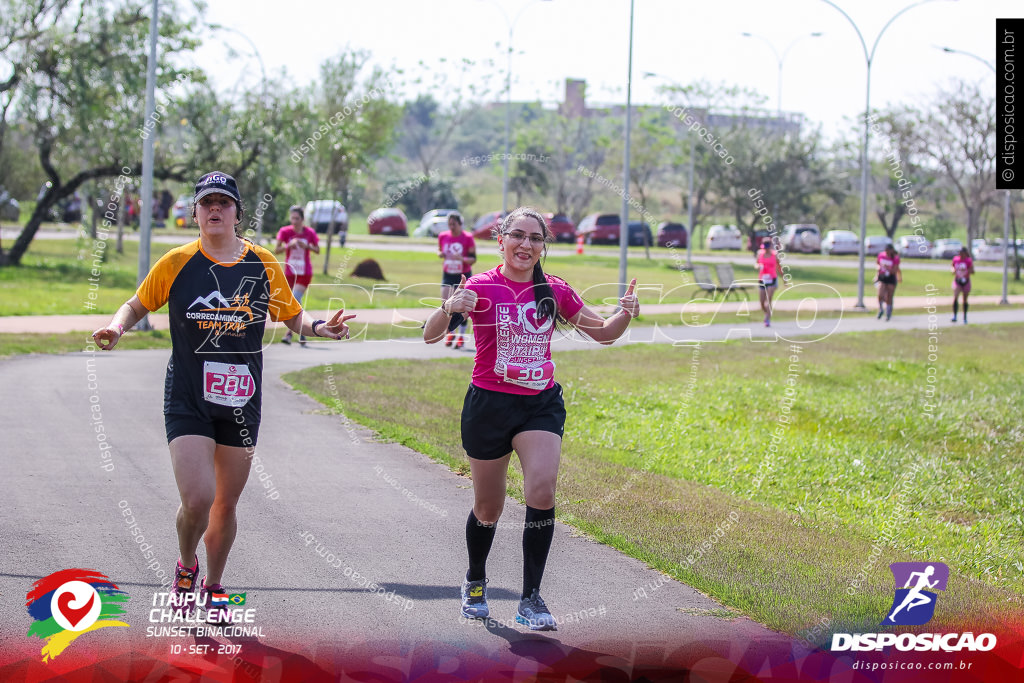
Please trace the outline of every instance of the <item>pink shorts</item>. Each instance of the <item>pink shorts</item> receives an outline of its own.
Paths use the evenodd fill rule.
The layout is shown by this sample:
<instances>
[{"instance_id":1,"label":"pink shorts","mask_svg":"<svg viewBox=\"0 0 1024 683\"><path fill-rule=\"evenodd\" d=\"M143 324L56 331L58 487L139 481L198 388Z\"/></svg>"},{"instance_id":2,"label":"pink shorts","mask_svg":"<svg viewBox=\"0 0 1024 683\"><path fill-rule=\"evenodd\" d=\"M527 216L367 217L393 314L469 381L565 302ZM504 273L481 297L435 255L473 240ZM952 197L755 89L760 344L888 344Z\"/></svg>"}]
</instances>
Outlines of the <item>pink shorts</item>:
<instances>
[{"instance_id":1,"label":"pink shorts","mask_svg":"<svg viewBox=\"0 0 1024 683\"><path fill-rule=\"evenodd\" d=\"M310 285L312 277L312 273L308 271L305 275L296 277L295 272L290 265L285 264L285 270L286 280L290 288L294 289L295 285L298 284L304 287L308 287Z\"/></svg>"}]
</instances>

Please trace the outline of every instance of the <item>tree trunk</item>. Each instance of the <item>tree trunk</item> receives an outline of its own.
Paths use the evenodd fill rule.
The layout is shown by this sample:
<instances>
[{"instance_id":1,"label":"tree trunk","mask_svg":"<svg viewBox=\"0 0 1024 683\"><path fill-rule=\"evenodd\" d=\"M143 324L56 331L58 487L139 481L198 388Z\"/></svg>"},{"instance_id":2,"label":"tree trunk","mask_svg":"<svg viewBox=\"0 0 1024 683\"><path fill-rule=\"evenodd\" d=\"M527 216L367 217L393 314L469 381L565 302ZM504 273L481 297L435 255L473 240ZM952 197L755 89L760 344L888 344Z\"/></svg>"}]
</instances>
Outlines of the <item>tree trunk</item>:
<instances>
[{"instance_id":1,"label":"tree trunk","mask_svg":"<svg viewBox=\"0 0 1024 683\"><path fill-rule=\"evenodd\" d=\"M100 204L96 195L98 190L94 182L90 192L87 195L91 211L90 237L94 240L97 238L97 226Z\"/></svg>"},{"instance_id":2,"label":"tree trunk","mask_svg":"<svg viewBox=\"0 0 1024 683\"><path fill-rule=\"evenodd\" d=\"M52 195L44 195L43 199L38 203L35 210L13 245L3 258L2 265L20 265L21 259L35 235L49 210L56 202Z\"/></svg>"},{"instance_id":3,"label":"tree trunk","mask_svg":"<svg viewBox=\"0 0 1024 683\"><path fill-rule=\"evenodd\" d=\"M123 254L123 240L124 228L127 210L126 206L128 194L124 193L119 199L117 223L117 227L116 250L118 254Z\"/></svg>"}]
</instances>

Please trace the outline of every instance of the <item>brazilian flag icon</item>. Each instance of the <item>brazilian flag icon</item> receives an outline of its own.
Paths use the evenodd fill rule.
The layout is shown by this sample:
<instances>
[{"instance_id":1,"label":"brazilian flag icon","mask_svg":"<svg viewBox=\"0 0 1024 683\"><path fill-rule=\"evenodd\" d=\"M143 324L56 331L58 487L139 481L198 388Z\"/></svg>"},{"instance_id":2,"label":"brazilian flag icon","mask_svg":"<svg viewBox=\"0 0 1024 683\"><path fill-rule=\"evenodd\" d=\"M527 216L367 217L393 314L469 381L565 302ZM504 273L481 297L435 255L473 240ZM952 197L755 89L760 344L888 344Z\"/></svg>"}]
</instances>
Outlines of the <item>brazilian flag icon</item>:
<instances>
[{"instance_id":1,"label":"brazilian flag icon","mask_svg":"<svg viewBox=\"0 0 1024 683\"><path fill-rule=\"evenodd\" d=\"M246 602L246 597L247 593L241 593L239 594L230 594L229 598L229 602L235 605L244 605Z\"/></svg>"}]
</instances>

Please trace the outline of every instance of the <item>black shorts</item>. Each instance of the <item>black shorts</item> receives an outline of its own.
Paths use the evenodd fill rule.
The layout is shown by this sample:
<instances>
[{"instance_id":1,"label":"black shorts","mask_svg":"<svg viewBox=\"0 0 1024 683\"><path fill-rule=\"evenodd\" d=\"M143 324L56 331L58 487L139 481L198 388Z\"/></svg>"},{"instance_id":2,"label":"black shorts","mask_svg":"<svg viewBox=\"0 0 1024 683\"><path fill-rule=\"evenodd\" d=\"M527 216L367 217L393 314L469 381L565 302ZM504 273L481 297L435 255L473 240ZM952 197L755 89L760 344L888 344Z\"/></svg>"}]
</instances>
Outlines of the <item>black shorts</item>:
<instances>
[{"instance_id":1,"label":"black shorts","mask_svg":"<svg viewBox=\"0 0 1024 683\"><path fill-rule=\"evenodd\" d=\"M538 430L563 435L566 416L561 386L555 383L552 387L533 395L514 394L483 389L471 384L465 397L461 421L461 430L463 446L470 458L481 460L499 459L512 451L512 440L519 432Z\"/></svg>"},{"instance_id":2,"label":"black shorts","mask_svg":"<svg viewBox=\"0 0 1024 683\"><path fill-rule=\"evenodd\" d=\"M760 289L765 290L768 288L777 286L777 278L773 278L770 282L766 283L762 280L759 281L759 285Z\"/></svg>"},{"instance_id":3,"label":"black shorts","mask_svg":"<svg viewBox=\"0 0 1024 683\"><path fill-rule=\"evenodd\" d=\"M258 421L254 422L248 422L241 417L233 418L208 420L193 414L184 412L166 412L165 417L165 425L168 443L179 436L192 435L204 436L212 439L220 445L249 448L254 448L256 444L260 425Z\"/></svg>"},{"instance_id":4,"label":"black shorts","mask_svg":"<svg viewBox=\"0 0 1024 683\"><path fill-rule=\"evenodd\" d=\"M897 285L897 278L895 274L881 275L881 273L878 277L878 282L882 284L891 285Z\"/></svg>"},{"instance_id":5,"label":"black shorts","mask_svg":"<svg viewBox=\"0 0 1024 683\"><path fill-rule=\"evenodd\" d=\"M467 279L472 276L472 271L465 273L443 273L442 280L442 285L447 285L455 287L460 284L463 274Z\"/></svg>"}]
</instances>

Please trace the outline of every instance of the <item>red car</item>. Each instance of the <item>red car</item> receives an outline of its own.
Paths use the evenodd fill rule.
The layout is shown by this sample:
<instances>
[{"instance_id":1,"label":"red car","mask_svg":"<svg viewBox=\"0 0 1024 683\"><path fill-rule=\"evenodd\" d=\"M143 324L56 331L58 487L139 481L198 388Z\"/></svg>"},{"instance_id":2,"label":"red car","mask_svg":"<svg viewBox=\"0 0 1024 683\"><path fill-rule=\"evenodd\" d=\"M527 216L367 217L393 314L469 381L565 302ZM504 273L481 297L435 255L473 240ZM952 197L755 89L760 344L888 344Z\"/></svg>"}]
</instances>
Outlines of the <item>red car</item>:
<instances>
[{"instance_id":1,"label":"red car","mask_svg":"<svg viewBox=\"0 0 1024 683\"><path fill-rule=\"evenodd\" d=\"M494 233L504 215L502 211L492 211L481 216L475 223L471 232L475 240L485 240L494 239Z\"/></svg>"},{"instance_id":2,"label":"red car","mask_svg":"<svg viewBox=\"0 0 1024 683\"><path fill-rule=\"evenodd\" d=\"M395 208L380 208L370 213L367 218L368 233L372 235L381 235L408 236L407 219L401 209Z\"/></svg>"},{"instance_id":3,"label":"red car","mask_svg":"<svg viewBox=\"0 0 1024 683\"><path fill-rule=\"evenodd\" d=\"M587 216L581 220L577 230L578 234L583 235L586 244L619 244L620 218L618 214L599 214L595 213Z\"/></svg>"},{"instance_id":4,"label":"red car","mask_svg":"<svg viewBox=\"0 0 1024 683\"><path fill-rule=\"evenodd\" d=\"M556 214L548 213L544 215L553 238L555 242L574 242L576 238L576 230L575 226L569 218L563 214Z\"/></svg>"},{"instance_id":5,"label":"red car","mask_svg":"<svg viewBox=\"0 0 1024 683\"><path fill-rule=\"evenodd\" d=\"M658 247L686 248L688 239L686 228L682 223L666 222L661 223L658 228L656 240Z\"/></svg>"}]
</instances>

